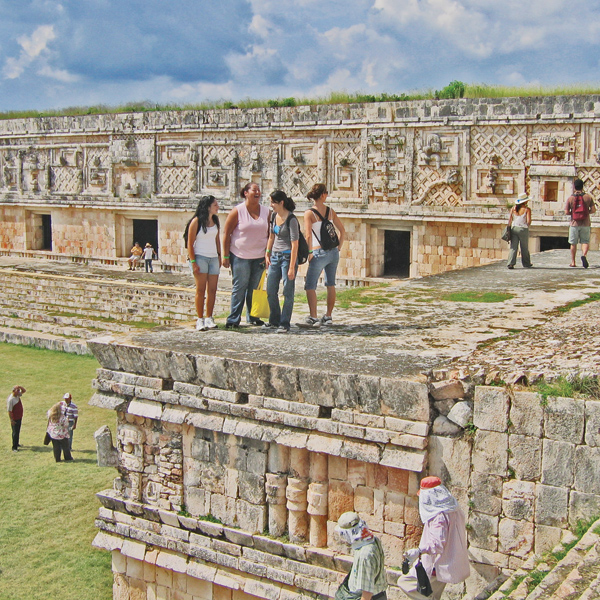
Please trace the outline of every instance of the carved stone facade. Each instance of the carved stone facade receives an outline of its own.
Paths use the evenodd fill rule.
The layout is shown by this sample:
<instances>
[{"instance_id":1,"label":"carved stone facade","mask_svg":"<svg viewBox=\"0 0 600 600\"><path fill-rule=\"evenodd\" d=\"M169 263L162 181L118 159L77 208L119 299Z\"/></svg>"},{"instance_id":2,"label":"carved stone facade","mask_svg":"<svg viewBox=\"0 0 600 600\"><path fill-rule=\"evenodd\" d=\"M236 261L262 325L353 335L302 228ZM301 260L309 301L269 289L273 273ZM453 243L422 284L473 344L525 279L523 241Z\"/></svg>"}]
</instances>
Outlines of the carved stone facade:
<instances>
[{"instance_id":1,"label":"carved stone facade","mask_svg":"<svg viewBox=\"0 0 600 600\"><path fill-rule=\"evenodd\" d=\"M314 183L324 182L330 191L329 201L347 225L349 243L342 253L340 274L351 278L383 275L392 249L385 240L387 232L408 232L410 236L402 250L414 276L480 264L504 257L507 250L498 237L510 205L520 192L530 193L533 212L532 243L534 251L543 237L565 237L568 228L562 211L574 177L580 175L593 198L600 195L600 102L597 96L525 99L422 101L360 105L205 111L27 119L0 122L0 249L18 252L45 252L110 259L126 256L132 243L135 220L155 220L161 260L168 268L182 265L186 258L180 233L201 194L215 194L225 211L239 201L238 190L249 181L259 183L265 195L279 187L297 200L301 211L306 205L305 195ZM40 243L40 218L47 217L46 245ZM91 231L95 222L107 223L107 233ZM430 243L432 237L448 238L448 242ZM471 237L478 230L482 237Z\"/></svg>"}]
</instances>

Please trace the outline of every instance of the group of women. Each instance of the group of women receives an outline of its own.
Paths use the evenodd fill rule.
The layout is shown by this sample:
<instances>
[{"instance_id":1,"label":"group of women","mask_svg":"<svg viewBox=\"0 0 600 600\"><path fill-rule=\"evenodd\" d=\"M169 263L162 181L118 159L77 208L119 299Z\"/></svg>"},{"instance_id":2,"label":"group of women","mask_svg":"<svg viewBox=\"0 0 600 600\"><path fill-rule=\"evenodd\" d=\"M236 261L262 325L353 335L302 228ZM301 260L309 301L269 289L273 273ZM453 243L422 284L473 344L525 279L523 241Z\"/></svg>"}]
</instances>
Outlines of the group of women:
<instances>
[{"instance_id":1,"label":"group of women","mask_svg":"<svg viewBox=\"0 0 600 600\"><path fill-rule=\"evenodd\" d=\"M205 196L201 198L194 216L188 223L184 234L189 260L196 284L195 302L197 314L196 330L216 329L213 314L220 267L231 268L232 276L231 308L225 328L239 327L245 305L247 322L282 334L290 330L294 298L301 225L294 212L296 203L279 189L270 194L270 208L261 204L261 189L256 183L248 183L240 192L241 202L230 211L223 228L222 241L218 216L219 206L214 196ZM304 235L308 246L308 266L304 285L310 313L304 324L308 326L331 325L336 296L335 278L340 252L345 236L343 224L333 209L326 206L328 192L324 184L315 184L307 196L314 205L304 213L303 222ZM270 313L268 323L251 315L253 289L258 288L264 269L267 268L267 291ZM319 277L323 271L327 295L327 306L323 317L318 317L316 288ZM333 225L337 234L337 243L333 248L323 240L323 223ZM280 307L279 289L283 284L283 308Z\"/></svg>"}]
</instances>

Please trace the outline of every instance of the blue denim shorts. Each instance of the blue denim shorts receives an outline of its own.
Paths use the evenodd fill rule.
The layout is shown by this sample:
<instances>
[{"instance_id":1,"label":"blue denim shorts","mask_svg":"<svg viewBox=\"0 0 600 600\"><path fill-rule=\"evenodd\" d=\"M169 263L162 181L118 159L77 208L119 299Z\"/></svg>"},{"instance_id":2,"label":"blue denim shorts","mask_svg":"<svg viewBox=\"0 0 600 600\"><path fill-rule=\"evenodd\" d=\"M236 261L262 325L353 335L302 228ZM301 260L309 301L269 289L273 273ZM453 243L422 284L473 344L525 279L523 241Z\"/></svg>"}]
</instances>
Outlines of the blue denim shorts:
<instances>
[{"instance_id":1,"label":"blue denim shorts","mask_svg":"<svg viewBox=\"0 0 600 600\"><path fill-rule=\"evenodd\" d=\"M313 251L313 257L309 263L305 279L304 290L315 290L317 286L318 280L323 270L325 271L324 284L326 287L335 286L335 279L337 268L339 261L339 249L337 247L329 250L317 249Z\"/></svg>"},{"instance_id":2,"label":"blue denim shorts","mask_svg":"<svg viewBox=\"0 0 600 600\"><path fill-rule=\"evenodd\" d=\"M201 255L195 255L196 263L199 267L200 273L206 273L210 275L218 275L220 271L219 261L218 257L205 257ZM190 261L190 269L193 276L193 266Z\"/></svg>"}]
</instances>

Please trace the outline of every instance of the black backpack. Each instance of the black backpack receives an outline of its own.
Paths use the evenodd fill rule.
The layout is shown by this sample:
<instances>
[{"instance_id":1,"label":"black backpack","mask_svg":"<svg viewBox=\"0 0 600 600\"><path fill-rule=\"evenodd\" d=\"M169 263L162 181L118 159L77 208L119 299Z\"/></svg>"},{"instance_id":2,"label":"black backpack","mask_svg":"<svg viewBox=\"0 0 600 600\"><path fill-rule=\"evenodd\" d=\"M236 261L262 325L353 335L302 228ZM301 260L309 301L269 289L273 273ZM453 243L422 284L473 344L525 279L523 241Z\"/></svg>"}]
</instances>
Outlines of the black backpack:
<instances>
[{"instance_id":1,"label":"black backpack","mask_svg":"<svg viewBox=\"0 0 600 600\"><path fill-rule=\"evenodd\" d=\"M323 250L329 250L339 246L339 238L333 224L329 219L330 208L328 206L326 209L325 217L322 217L318 210L313 208L309 209L321 219L320 238L317 236L320 245Z\"/></svg>"},{"instance_id":2,"label":"black backpack","mask_svg":"<svg viewBox=\"0 0 600 600\"><path fill-rule=\"evenodd\" d=\"M298 264L304 264L308 260L309 252L308 245L300 227L300 223L298 222L299 233L298 248L298 253L297 257L298 261ZM290 213L287 218L285 223L289 227L289 223L292 217L297 219L293 213ZM273 231L276 216L273 212L271 220L271 231Z\"/></svg>"}]
</instances>

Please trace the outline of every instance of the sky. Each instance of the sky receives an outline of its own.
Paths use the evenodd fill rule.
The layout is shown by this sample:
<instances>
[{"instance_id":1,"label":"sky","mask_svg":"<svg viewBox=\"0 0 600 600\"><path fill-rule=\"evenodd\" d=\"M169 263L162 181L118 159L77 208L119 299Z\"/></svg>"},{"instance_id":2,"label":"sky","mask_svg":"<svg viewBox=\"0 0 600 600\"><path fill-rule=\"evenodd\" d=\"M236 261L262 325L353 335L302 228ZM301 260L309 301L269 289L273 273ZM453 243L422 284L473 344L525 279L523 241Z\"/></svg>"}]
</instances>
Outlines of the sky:
<instances>
[{"instance_id":1,"label":"sky","mask_svg":"<svg viewBox=\"0 0 600 600\"><path fill-rule=\"evenodd\" d=\"M182 105L224 100L324 97L333 92L388 94L440 89L455 79L469 84L565 86L600 82L600 0L123 0L0 0L0 111L58 109L102 104L113 106L142 101Z\"/></svg>"}]
</instances>

